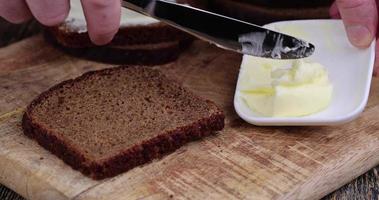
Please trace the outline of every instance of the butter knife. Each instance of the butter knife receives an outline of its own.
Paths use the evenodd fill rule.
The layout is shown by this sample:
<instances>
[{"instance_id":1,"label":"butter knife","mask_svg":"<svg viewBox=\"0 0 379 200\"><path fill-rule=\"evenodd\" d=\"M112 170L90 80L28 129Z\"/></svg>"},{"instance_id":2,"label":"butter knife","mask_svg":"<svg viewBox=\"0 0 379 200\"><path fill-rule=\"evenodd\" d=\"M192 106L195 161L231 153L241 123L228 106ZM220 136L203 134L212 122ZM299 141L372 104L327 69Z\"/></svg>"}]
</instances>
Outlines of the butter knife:
<instances>
[{"instance_id":1,"label":"butter knife","mask_svg":"<svg viewBox=\"0 0 379 200\"><path fill-rule=\"evenodd\" d=\"M297 59L311 56L316 47L312 44L303 40L274 31L249 23L200 9L192 7L186 4L181 4L174 1L162 0L122 0L122 6L152 17L193 35L199 38L214 44L221 48L234 51L242 54L246 54L259 57L278 59Z\"/></svg>"}]
</instances>

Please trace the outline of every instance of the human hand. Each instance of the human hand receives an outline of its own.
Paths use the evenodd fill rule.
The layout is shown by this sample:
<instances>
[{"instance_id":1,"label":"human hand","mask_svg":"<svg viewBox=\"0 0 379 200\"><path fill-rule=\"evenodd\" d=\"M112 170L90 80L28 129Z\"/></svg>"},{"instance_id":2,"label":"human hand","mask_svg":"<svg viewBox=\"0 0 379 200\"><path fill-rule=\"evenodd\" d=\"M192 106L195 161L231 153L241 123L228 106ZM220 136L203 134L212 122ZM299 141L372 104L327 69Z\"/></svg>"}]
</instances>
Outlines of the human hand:
<instances>
[{"instance_id":1,"label":"human hand","mask_svg":"<svg viewBox=\"0 0 379 200\"><path fill-rule=\"evenodd\" d=\"M30 19L34 16L41 24L48 26L53 26L58 25L64 21L68 14L70 9L70 0L0 0L0 16L13 23L21 23ZM121 8L120 0L81 0L82 5L87 23L89 36L94 43L98 45L103 45L109 43L117 32L119 28ZM75 2L80 0L71 0Z\"/></svg>"},{"instance_id":2,"label":"human hand","mask_svg":"<svg viewBox=\"0 0 379 200\"><path fill-rule=\"evenodd\" d=\"M330 9L330 14L332 18L342 18L345 26L348 37L351 43L355 46L359 48L367 48L375 38L377 36L378 26L378 6L375 0L336 0ZM379 41L377 41L376 46L376 56L374 68L374 75L379 77Z\"/></svg>"}]
</instances>

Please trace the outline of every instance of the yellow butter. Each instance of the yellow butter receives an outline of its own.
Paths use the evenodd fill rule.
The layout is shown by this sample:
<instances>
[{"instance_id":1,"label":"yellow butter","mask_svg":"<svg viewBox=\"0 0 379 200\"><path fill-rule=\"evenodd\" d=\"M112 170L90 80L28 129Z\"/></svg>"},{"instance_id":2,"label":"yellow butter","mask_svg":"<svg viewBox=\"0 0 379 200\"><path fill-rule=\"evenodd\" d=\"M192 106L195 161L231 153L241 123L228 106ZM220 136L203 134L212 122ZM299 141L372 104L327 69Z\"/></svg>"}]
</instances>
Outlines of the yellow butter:
<instances>
[{"instance_id":1,"label":"yellow butter","mask_svg":"<svg viewBox=\"0 0 379 200\"><path fill-rule=\"evenodd\" d=\"M328 78L328 74L324 67L318 63L309 63L302 60L276 60L252 57L245 57L244 62L241 67L241 75L238 88L240 96L248 106L252 110L264 116L285 117L292 117L309 115L324 110L330 104L333 88Z\"/></svg>"}]
</instances>

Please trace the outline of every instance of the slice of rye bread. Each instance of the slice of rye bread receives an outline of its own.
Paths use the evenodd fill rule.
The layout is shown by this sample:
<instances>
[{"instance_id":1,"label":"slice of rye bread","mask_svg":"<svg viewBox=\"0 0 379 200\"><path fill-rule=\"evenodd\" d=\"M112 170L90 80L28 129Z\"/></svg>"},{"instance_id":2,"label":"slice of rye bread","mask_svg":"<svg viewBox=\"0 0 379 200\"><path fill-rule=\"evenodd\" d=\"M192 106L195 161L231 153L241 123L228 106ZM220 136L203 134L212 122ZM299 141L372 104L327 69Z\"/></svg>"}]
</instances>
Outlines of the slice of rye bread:
<instances>
[{"instance_id":1,"label":"slice of rye bread","mask_svg":"<svg viewBox=\"0 0 379 200\"><path fill-rule=\"evenodd\" d=\"M57 48L70 55L88 60L101 62L111 64L116 64L123 65L121 64L149 65L155 65L164 64L176 60L180 54L182 52L189 46L190 46L193 40L192 38L185 40L162 42L158 44L121 45L112 45L76 48L65 47L58 42L56 37L52 35L48 32L45 32L45 37L47 41L48 41Z\"/></svg>"},{"instance_id":2,"label":"slice of rye bread","mask_svg":"<svg viewBox=\"0 0 379 200\"><path fill-rule=\"evenodd\" d=\"M66 52L74 56L78 56L92 60L115 64L135 64L150 65L163 64L175 60L183 50L191 44L193 37L186 33L154 19L124 8L122 8L122 13L119 30L110 44L100 47L93 44L89 37L85 20L80 1L72 0L70 13L64 23L54 27L46 27L46 34L48 41L52 41L54 45L58 46Z\"/></svg>"},{"instance_id":3,"label":"slice of rye bread","mask_svg":"<svg viewBox=\"0 0 379 200\"><path fill-rule=\"evenodd\" d=\"M250 2L246 2L249 0L210 0L209 5L209 9L221 14L236 18L242 20L261 25L277 21L289 20L306 19L317 19L330 18L329 14L330 0L325 0L321 1L319 5L314 5L315 2L312 1L312 6L307 6L302 4L302 6L286 6L278 7L278 5L273 6L266 3L258 2L254 3L254 1Z\"/></svg>"},{"instance_id":4,"label":"slice of rye bread","mask_svg":"<svg viewBox=\"0 0 379 200\"><path fill-rule=\"evenodd\" d=\"M201 98L188 91L174 81L167 78L158 70L142 66L134 67L120 67L91 72L85 74L75 79L63 82L53 87L36 98L27 108L22 120L24 134L34 139L42 146L56 155L73 168L95 179L101 179L114 176L173 151L187 142L201 138L223 129L224 125L224 114L213 102Z\"/></svg>"},{"instance_id":5,"label":"slice of rye bread","mask_svg":"<svg viewBox=\"0 0 379 200\"><path fill-rule=\"evenodd\" d=\"M124 45L132 45L151 44L149 45L159 44L163 42L167 42L187 40L193 37L184 32L174 28L161 22L159 22L146 25L139 25L127 26L121 27L111 42L106 46L108 47ZM56 38L56 41L64 47L76 48L97 47L91 41L87 31L81 32L74 28L68 23L60 24L62 25L47 28L48 32Z\"/></svg>"},{"instance_id":6,"label":"slice of rye bread","mask_svg":"<svg viewBox=\"0 0 379 200\"><path fill-rule=\"evenodd\" d=\"M129 45L152 44L158 44L162 42L168 42L177 41L185 39L188 39L189 35L155 19L125 8L121 8L121 13L120 26L119 30L112 41L110 42L109 46L116 45ZM79 0L72 0L70 3L70 10L69 14L63 23L54 27L48 28L51 32L52 35L56 36L57 41L64 46L72 48L94 47L95 46L91 41L88 34L87 24L85 18L82 6Z\"/></svg>"}]
</instances>

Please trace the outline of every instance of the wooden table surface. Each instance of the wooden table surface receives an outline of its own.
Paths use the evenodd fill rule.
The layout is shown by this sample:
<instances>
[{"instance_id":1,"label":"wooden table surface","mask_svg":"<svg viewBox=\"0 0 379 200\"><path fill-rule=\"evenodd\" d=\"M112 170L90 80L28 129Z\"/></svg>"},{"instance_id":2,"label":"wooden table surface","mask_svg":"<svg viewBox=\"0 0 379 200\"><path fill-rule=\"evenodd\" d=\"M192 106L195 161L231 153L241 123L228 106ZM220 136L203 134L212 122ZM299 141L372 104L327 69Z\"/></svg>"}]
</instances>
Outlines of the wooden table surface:
<instances>
[{"instance_id":1,"label":"wooden table surface","mask_svg":"<svg viewBox=\"0 0 379 200\"><path fill-rule=\"evenodd\" d=\"M352 181L352 182L344 186L338 190L327 196L323 199L379 199L379 178L378 174L379 166L377 166L365 174ZM38 32L38 28L36 22L30 22L25 24L19 25L11 25L7 23L0 19L0 47L16 41L28 36L36 32ZM19 200L24 199L14 192L5 187L0 184L0 199L9 200Z\"/></svg>"}]
</instances>

